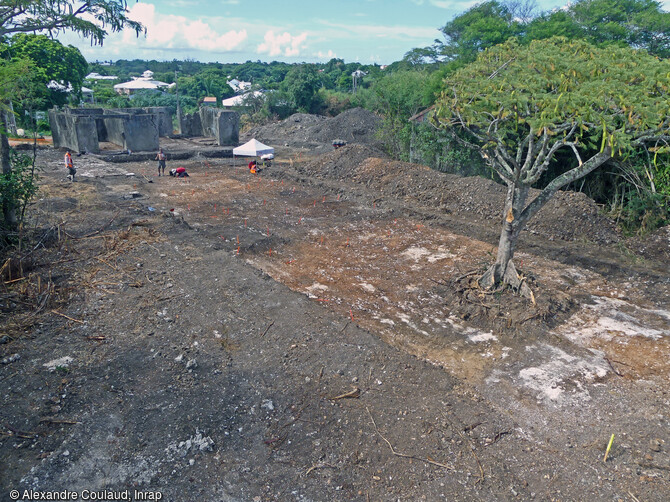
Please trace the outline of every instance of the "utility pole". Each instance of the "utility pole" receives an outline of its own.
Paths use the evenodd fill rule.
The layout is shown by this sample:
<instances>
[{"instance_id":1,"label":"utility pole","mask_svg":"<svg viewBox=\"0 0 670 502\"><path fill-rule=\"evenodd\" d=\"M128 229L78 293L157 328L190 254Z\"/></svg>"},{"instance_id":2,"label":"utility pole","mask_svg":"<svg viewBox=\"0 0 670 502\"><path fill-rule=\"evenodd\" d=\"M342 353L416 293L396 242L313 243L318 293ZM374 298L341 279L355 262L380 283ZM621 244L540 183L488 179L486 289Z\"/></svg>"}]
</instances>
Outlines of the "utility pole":
<instances>
[{"instance_id":1,"label":"utility pole","mask_svg":"<svg viewBox=\"0 0 670 502\"><path fill-rule=\"evenodd\" d=\"M177 102L176 110L178 126L177 124L177 131L180 135L182 133L181 120L181 112L179 96L177 77L177 69L175 69L175 87Z\"/></svg>"}]
</instances>

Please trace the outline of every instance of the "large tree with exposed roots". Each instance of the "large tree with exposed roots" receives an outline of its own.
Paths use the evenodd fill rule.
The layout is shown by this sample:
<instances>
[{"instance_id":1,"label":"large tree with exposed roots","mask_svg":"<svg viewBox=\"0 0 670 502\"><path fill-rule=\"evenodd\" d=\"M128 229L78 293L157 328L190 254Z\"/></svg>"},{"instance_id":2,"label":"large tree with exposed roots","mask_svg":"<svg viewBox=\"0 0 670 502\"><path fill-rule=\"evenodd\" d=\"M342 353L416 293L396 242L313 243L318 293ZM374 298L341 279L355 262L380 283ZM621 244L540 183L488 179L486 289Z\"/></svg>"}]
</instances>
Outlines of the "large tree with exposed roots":
<instances>
[{"instance_id":1,"label":"large tree with exposed roots","mask_svg":"<svg viewBox=\"0 0 670 502\"><path fill-rule=\"evenodd\" d=\"M633 148L647 147L659 153L668 149L664 146L670 138L670 61L660 60L642 51L618 47L597 48L583 41L555 37L522 46L514 39L485 51L473 62L446 79L433 117L439 125L452 133L457 140L477 150L507 185L507 194L502 215L502 226L496 260L478 281L481 286L489 289L507 284L527 296L533 296L528 286L519 276L513 262L514 252L521 232L527 223L559 189L586 175L616 156L624 156ZM543 187L535 198L529 201L529 190L539 182L561 150L571 152L570 157L562 156L557 175Z\"/></svg>"}]
</instances>

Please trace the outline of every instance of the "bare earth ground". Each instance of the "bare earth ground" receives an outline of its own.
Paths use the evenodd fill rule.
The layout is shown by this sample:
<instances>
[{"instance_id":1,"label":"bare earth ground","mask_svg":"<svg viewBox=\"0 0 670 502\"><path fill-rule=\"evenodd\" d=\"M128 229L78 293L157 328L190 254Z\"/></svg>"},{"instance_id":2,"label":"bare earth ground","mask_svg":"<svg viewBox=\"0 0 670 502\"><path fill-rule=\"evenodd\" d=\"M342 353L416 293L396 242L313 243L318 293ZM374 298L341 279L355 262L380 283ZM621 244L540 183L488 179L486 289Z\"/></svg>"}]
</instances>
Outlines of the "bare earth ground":
<instances>
[{"instance_id":1,"label":"bare earth ground","mask_svg":"<svg viewBox=\"0 0 670 502\"><path fill-rule=\"evenodd\" d=\"M497 240L500 188L485 180L452 177L371 155L371 147L352 146L316 158L279 151L277 162L254 178L240 161L205 159L168 162L168 168L183 164L192 176L186 180L154 176L154 162L111 164L87 155L76 159L79 181L65 182L60 151L40 150L39 164L44 166L41 197L32 209L39 229L55 228L24 253L23 271L9 263L4 267L0 337L0 500L9 500L10 489L160 491L166 501L350 500L604 500L661 501L670 499L670 278L667 270L670 228L640 240L625 240L582 194L562 194L524 234L516 260L535 291L537 306L505 293L487 294L469 287L470 274L491 262ZM606 463L603 459L611 434L616 435Z\"/></svg>"}]
</instances>

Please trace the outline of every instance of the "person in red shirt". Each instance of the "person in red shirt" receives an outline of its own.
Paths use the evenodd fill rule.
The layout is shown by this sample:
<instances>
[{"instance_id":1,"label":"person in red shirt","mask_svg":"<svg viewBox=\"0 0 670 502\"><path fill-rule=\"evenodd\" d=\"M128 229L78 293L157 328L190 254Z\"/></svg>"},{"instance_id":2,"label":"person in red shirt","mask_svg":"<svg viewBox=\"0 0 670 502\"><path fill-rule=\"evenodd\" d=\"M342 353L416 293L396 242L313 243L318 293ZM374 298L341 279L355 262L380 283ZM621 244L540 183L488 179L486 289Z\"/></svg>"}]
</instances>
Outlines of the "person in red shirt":
<instances>
[{"instance_id":1,"label":"person in red shirt","mask_svg":"<svg viewBox=\"0 0 670 502\"><path fill-rule=\"evenodd\" d=\"M189 177L189 176L184 167L178 167L178 168L170 170L170 176L183 178L181 177Z\"/></svg>"}]
</instances>

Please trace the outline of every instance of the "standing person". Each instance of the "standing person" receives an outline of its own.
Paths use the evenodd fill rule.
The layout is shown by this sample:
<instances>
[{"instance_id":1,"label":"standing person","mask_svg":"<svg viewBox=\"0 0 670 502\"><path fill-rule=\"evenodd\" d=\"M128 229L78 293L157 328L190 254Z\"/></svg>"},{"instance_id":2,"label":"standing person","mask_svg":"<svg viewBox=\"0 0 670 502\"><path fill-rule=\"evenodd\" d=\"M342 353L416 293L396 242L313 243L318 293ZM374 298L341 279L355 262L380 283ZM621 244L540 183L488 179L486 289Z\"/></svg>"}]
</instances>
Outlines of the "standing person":
<instances>
[{"instance_id":1,"label":"standing person","mask_svg":"<svg viewBox=\"0 0 670 502\"><path fill-rule=\"evenodd\" d=\"M161 176L161 171L164 177L166 165L166 154L164 153L162 148L159 148L159 150L156 156L156 160L158 161L158 175Z\"/></svg>"},{"instance_id":2,"label":"standing person","mask_svg":"<svg viewBox=\"0 0 670 502\"><path fill-rule=\"evenodd\" d=\"M69 178L72 182L76 181L74 179L76 173L76 169L74 167L71 151L67 148L64 158L65 166L68 170L69 174L68 175L68 180Z\"/></svg>"}]
</instances>

